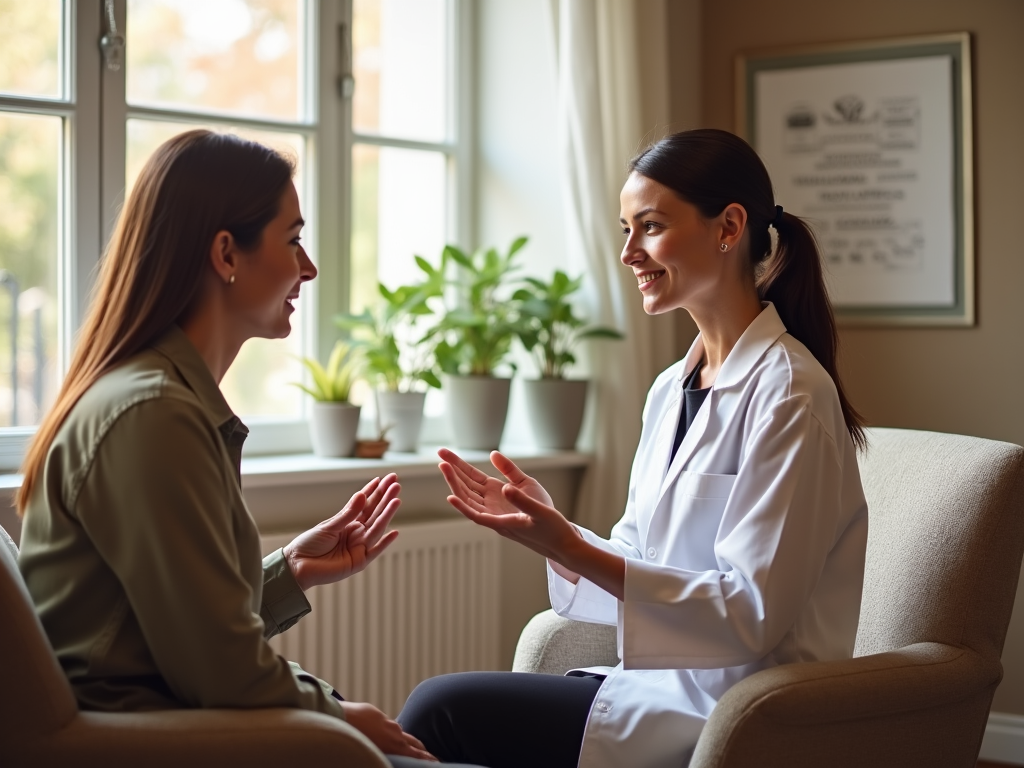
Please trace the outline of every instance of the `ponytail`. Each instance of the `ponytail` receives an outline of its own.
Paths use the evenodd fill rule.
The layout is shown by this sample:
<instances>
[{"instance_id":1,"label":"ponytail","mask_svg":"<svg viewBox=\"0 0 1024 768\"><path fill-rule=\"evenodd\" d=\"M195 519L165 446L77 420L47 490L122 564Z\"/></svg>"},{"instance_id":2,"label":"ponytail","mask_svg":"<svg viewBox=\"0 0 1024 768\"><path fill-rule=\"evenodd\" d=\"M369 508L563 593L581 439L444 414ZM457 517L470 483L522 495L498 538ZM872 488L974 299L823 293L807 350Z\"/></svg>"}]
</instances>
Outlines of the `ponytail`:
<instances>
[{"instance_id":1,"label":"ponytail","mask_svg":"<svg viewBox=\"0 0 1024 768\"><path fill-rule=\"evenodd\" d=\"M833 380L847 428L857 448L866 448L863 418L852 406L843 389L837 368L838 334L831 303L825 287L821 256L813 233L804 220L780 210L781 215L771 222L778 232L775 252L760 264L756 278L756 286L762 300L772 302L788 332L808 349Z\"/></svg>"},{"instance_id":2,"label":"ponytail","mask_svg":"<svg viewBox=\"0 0 1024 768\"><path fill-rule=\"evenodd\" d=\"M761 299L773 303L788 332L804 344L833 380L847 428L855 445L862 450L866 445L863 419L846 398L837 367L838 332L824 281L821 257L814 235L803 220L776 207L768 170L748 143L728 131L701 129L673 134L650 146L630 162L629 169L673 190L680 198L695 206L706 219L714 219L731 203L741 204L748 214L747 231L756 284ZM774 226L778 234L777 245L773 253L768 226Z\"/></svg>"}]
</instances>

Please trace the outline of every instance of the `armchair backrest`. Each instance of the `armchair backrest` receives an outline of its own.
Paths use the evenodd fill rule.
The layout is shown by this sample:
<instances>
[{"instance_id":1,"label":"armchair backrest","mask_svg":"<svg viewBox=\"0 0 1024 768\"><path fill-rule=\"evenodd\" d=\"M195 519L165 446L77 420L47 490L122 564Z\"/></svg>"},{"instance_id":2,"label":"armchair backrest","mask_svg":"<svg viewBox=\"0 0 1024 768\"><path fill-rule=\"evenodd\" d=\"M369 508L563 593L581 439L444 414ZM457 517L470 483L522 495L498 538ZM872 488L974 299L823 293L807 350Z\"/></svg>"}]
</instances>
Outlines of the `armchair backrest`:
<instances>
[{"instance_id":1,"label":"armchair backrest","mask_svg":"<svg viewBox=\"0 0 1024 768\"><path fill-rule=\"evenodd\" d=\"M65 676L59 666L39 620L17 565L17 549L4 530L0 527L0 678L3 682L3 702L0 706L0 746L57 732L77 715L77 705Z\"/></svg>"},{"instance_id":2,"label":"armchair backrest","mask_svg":"<svg viewBox=\"0 0 1024 768\"><path fill-rule=\"evenodd\" d=\"M868 430L868 448L859 461L869 509L869 533L864 589L855 656L889 651L919 642L938 642L970 649L991 660L1000 657L1014 601L1024 544L1024 449L1012 444L952 434L878 428Z\"/></svg>"}]
</instances>

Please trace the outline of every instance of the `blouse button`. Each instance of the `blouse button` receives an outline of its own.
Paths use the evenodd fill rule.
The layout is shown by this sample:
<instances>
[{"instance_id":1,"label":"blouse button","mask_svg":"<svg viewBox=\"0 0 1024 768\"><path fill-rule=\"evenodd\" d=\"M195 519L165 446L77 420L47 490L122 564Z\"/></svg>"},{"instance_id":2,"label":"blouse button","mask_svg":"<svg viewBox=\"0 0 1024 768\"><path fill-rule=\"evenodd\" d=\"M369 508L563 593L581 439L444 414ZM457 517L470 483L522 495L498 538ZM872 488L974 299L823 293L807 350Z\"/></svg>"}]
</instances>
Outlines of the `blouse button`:
<instances>
[{"instance_id":1,"label":"blouse button","mask_svg":"<svg viewBox=\"0 0 1024 768\"><path fill-rule=\"evenodd\" d=\"M657 555L657 550L653 547L649 547L647 551L647 555L649 559L654 559Z\"/></svg>"},{"instance_id":2,"label":"blouse button","mask_svg":"<svg viewBox=\"0 0 1024 768\"><path fill-rule=\"evenodd\" d=\"M600 701L595 704L595 709L599 712L603 713L607 713L611 709L611 705L604 701Z\"/></svg>"}]
</instances>

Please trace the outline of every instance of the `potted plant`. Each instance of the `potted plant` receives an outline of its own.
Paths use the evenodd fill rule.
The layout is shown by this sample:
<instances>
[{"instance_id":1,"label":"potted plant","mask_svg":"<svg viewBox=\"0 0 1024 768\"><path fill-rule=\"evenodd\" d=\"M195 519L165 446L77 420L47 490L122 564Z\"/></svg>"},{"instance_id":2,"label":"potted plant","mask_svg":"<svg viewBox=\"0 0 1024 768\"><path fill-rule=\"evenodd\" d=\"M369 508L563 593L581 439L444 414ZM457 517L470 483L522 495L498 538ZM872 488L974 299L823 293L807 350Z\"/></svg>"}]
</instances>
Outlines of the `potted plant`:
<instances>
[{"instance_id":1,"label":"potted plant","mask_svg":"<svg viewBox=\"0 0 1024 768\"><path fill-rule=\"evenodd\" d=\"M333 348L326 367L314 358L299 358L311 375L311 385L294 383L312 397L314 401L310 424L313 449L315 454L326 457L343 457L352 455L359 423L360 407L348 402L352 386L360 376L363 363L361 350L340 341Z\"/></svg>"},{"instance_id":2,"label":"potted plant","mask_svg":"<svg viewBox=\"0 0 1024 768\"><path fill-rule=\"evenodd\" d=\"M516 269L515 256L528 240L525 236L514 240L504 255L494 249L480 250L470 255L451 245L445 247L442 257L441 272L446 275L451 264L459 266L457 279L449 281L450 287L445 296L449 304L447 312L427 335L437 341L434 352L438 364L443 372L454 443L457 448L487 450L498 448L506 419L511 379L495 376L496 369L505 362L518 329L515 303L500 294L510 273Z\"/></svg>"},{"instance_id":3,"label":"potted plant","mask_svg":"<svg viewBox=\"0 0 1024 768\"><path fill-rule=\"evenodd\" d=\"M424 387L441 387L431 346L422 327L422 321L433 314L428 300L441 296L444 286L443 275L418 255L416 262L427 276L423 282L390 290L381 283L377 284L381 300L376 307L358 314L344 314L334 318L338 326L353 331L353 336L362 346L367 376L375 385L375 396L377 405L378 433L389 432L391 451L413 452L417 450L422 423L425 394Z\"/></svg>"},{"instance_id":4,"label":"potted plant","mask_svg":"<svg viewBox=\"0 0 1024 768\"><path fill-rule=\"evenodd\" d=\"M577 316L569 299L582 285L582 276L571 280L564 271L556 270L550 282L534 278L524 278L522 287L513 294L520 314L518 337L525 348L532 353L540 373L540 379L524 381L527 406L532 429L539 448L573 450L577 441L584 413L589 381L566 379L566 372L576 361L574 349L584 339L622 339L622 334L613 329L596 326L586 326L585 321Z\"/></svg>"}]
</instances>

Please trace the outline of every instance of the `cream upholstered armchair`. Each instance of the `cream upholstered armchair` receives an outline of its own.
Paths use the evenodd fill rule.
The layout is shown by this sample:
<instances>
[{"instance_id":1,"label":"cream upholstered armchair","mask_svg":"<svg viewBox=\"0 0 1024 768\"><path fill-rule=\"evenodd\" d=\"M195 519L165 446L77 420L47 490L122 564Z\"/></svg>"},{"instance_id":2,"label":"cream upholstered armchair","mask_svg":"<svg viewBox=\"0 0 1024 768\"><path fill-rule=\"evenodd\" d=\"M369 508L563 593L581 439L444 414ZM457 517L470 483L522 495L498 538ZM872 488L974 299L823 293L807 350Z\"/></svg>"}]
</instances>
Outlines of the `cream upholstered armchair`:
<instances>
[{"instance_id":1,"label":"cream upholstered armchair","mask_svg":"<svg viewBox=\"0 0 1024 768\"><path fill-rule=\"evenodd\" d=\"M860 465L869 508L869 537L862 608L854 659L789 665L756 673L725 693L705 727L689 767L694 768L772 768L786 766L841 768L967 768L975 766L993 694L1002 674L1000 658L1014 599L1024 545L1024 450L1020 446L964 436L893 429L872 429ZM515 670L561 674L574 667L617 664L615 628L567 621L546 610L525 627L516 652Z\"/></svg>"},{"instance_id":2,"label":"cream upholstered armchair","mask_svg":"<svg viewBox=\"0 0 1024 768\"><path fill-rule=\"evenodd\" d=\"M0 527L0 766L42 768L50 766L108 767L115 765L137 765L149 768L218 768L235 765L277 767L282 765L337 766L344 768L390 768L386 758L366 737L342 721L316 713L290 709L218 710L183 710L137 713L104 713L80 711L37 618L16 564L17 548Z\"/></svg>"}]
</instances>

